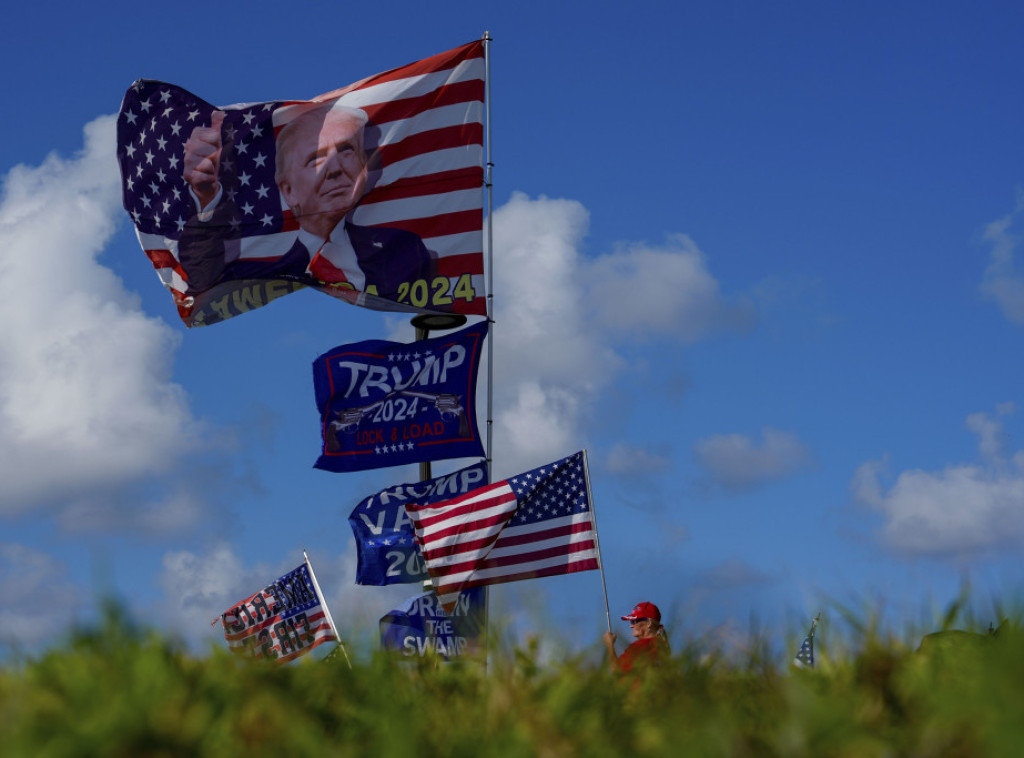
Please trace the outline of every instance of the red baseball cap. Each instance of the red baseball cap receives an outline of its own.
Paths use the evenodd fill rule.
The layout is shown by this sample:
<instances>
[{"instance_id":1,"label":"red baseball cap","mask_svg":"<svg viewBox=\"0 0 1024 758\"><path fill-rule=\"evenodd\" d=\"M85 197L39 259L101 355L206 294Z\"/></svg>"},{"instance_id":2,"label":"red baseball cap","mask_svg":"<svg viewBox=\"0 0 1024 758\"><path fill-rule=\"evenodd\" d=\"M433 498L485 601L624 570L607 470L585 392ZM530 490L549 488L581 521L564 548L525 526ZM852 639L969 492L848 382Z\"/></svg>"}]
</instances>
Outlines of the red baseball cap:
<instances>
[{"instance_id":1,"label":"red baseball cap","mask_svg":"<svg viewBox=\"0 0 1024 758\"><path fill-rule=\"evenodd\" d=\"M624 620L651 619L660 621L661 615L657 606L649 602L641 602L636 605L628 615L620 617Z\"/></svg>"}]
</instances>

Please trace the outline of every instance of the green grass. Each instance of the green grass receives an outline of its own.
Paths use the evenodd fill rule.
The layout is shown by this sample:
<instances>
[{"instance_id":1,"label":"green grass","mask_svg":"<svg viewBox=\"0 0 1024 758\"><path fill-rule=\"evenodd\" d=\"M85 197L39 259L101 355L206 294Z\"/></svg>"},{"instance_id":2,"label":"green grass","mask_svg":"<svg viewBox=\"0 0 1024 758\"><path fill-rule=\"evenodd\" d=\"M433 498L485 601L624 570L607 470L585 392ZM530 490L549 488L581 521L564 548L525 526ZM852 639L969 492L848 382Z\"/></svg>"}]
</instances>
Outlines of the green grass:
<instances>
[{"instance_id":1,"label":"green grass","mask_svg":"<svg viewBox=\"0 0 1024 758\"><path fill-rule=\"evenodd\" d=\"M1012 620L997 635L967 642L955 639L918 654L915 646L881 636L870 623L857 625L814 670L791 670L788 659L771 661L756 644L740 661L693 643L676 652L670 664L638 683L618 681L591 654L553 664L539 663L536 648L493 650L487 669L477 663L401 663L380 654L347 665L340 656L283 666L242 660L219 648L199 657L156 633L134 627L114 610L98 628L79 632L64 646L0 668L0 756L56 757L231 756L434 756L480 758L491 756L816 756L1021 756L1024 746L1024 630Z\"/></svg>"}]
</instances>

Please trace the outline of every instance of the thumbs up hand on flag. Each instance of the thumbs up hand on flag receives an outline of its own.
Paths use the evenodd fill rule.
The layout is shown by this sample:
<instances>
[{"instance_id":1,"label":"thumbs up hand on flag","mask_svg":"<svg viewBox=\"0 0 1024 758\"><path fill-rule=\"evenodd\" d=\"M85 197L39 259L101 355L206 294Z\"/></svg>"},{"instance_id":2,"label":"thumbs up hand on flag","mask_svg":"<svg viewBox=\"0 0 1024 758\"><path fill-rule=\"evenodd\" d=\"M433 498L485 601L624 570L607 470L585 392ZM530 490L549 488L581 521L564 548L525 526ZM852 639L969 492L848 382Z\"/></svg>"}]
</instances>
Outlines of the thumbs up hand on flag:
<instances>
[{"instance_id":1,"label":"thumbs up hand on flag","mask_svg":"<svg viewBox=\"0 0 1024 758\"><path fill-rule=\"evenodd\" d=\"M184 168L184 178L191 188L201 206L200 210L205 209L216 197L220 190L219 175L220 161L223 144L221 131L225 113L219 110L212 113L210 127L200 126L195 127L185 145Z\"/></svg>"}]
</instances>

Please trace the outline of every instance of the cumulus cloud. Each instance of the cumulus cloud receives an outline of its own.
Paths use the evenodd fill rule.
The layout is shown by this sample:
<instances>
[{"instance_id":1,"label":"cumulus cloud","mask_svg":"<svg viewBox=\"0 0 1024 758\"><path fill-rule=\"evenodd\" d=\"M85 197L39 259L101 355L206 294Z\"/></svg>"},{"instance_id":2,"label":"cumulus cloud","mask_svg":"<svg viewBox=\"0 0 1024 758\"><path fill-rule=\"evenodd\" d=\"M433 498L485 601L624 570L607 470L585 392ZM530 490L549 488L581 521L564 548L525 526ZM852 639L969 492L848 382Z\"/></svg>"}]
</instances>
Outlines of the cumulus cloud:
<instances>
[{"instance_id":1,"label":"cumulus cloud","mask_svg":"<svg viewBox=\"0 0 1024 758\"><path fill-rule=\"evenodd\" d=\"M1008 215L989 224L985 229L983 239L991 245L990 261L984 273L980 289L984 296L996 302L1006 318L1014 324L1024 325L1024 273L1018 267L1015 260L1015 251L1021 240L1021 233L1012 231L1013 224L1024 210L1024 192L1018 194L1015 210Z\"/></svg>"},{"instance_id":2,"label":"cumulus cloud","mask_svg":"<svg viewBox=\"0 0 1024 758\"><path fill-rule=\"evenodd\" d=\"M908 470L899 474L887 489L884 482L888 468L886 460L868 461L859 467L851 483L853 494L860 501L880 511L884 519L880 537L885 543L898 550L917 554L956 555L1002 546L1019 545L1024 536L1024 451L1009 452L1001 421L983 413L968 416L966 427L978 436L979 462L952 464L938 471ZM1002 416L1013 411L1012 405L1002 405L997 412Z\"/></svg>"},{"instance_id":3,"label":"cumulus cloud","mask_svg":"<svg viewBox=\"0 0 1024 758\"><path fill-rule=\"evenodd\" d=\"M664 447L655 450L619 443L608 453L606 461L606 469L613 473L626 476L643 476L665 472L671 468L672 461Z\"/></svg>"},{"instance_id":4,"label":"cumulus cloud","mask_svg":"<svg viewBox=\"0 0 1024 758\"><path fill-rule=\"evenodd\" d=\"M749 490L799 471L811 463L811 454L795 433L765 428L760 441L741 434L716 435L699 441L694 446L695 459L710 477L712 482L723 489L733 491Z\"/></svg>"},{"instance_id":5,"label":"cumulus cloud","mask_svg":"<svg viewBox=\"0 0 1024 758\"><path fill-rule=\"evenodd\" d=\"M39 506L84 499L164 472L197 442L198 425L191 415L183 388L171 381L172 360L179 338L166 323L143 314L137 297L126 290L117 276L96 260L120 222L119 185L115 155L114 118L107 115L84 126L84 148L70 160L52 154L39 167L17 166L6 175L0 202L0 318L6 326L0 333L0 464L0 515L23 513Z\"/></svg>"},{"instance_id":6,"label":"cumulus cloud","mask_svg":"<svg viewBox=\"0 0 1024 758\"><path fill-rule=\"evenodd\" d=\"M723 330L749 328L754 322L753 310L747 302L730 303L722 295L718 282L709 272L705 256L687 234L671 235L664 246L632 244L588 262L582 273L587 293L586 303L594 326L636 338L667 336L689 343Z\"/></svg>"},{"instance_id":7,"label":"cumulus cloud","mask_svg":"<svg viewBox=\"0 0 1024 758\"><path fill-rule=\"evenodd\" d=\"M500 348L495 350L496 391L495 404L496 439L506 446L495 458L508 467L501 476L568 454L579 447L578 434L582 409L621 366L621 358L585 323L580 307L584 294L578 279L582 260L578 250L590 219L579 202L541 198L534 201L519 193L494 213L495 246L502 254L495 256L496 292L508 294L495 300L495 339Z\"/></svg>"},{"instance_id":8,"label":"cumulus cloud","mask_svg":"<svg viewBox=\"0 0 1024 758\"><path fill-rule=\"evenodd\" d=\"M5 599L0 611L0 645L7 644L20 648L31 648L52 639L57 630L64 630L74 621L81 608L83 592L71 580L67 566L51 556L20 544L0 543L0 595Z\"/></svg>"},{"instance_id":9,"label":"cumulus cloud","mask_svg":"<svg viewBox=\"0 0 1024 758\"><path fill-rule=\"evenodd\" d=\"M620 352L623 341L658 337L687 343L721 330L750 325L753 313L746 306L726 303L702 253L687 236L675 236L665 246L630 245L598 257L583 256L580 250L590 220L586 209L576 201L542 197L534 199L517 192L494 215L496 292L504 294L495 300L495 369L497 377L495 402L496 444L505 446L494 456L505 468L496 475L507 475L577 450L595 399L627 365Z\"/></svg>"}]
</instances>

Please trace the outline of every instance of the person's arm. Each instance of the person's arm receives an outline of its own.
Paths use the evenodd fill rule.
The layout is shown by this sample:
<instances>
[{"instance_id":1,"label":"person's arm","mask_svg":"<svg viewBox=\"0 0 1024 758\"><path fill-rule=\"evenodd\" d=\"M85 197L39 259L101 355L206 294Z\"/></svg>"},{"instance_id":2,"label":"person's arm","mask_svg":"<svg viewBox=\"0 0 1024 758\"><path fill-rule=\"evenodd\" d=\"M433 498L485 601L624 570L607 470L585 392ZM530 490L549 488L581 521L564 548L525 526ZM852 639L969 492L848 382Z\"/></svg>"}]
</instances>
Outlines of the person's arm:
<instances>
[{"instance_id":1,"label":"person's arm","mask_svg":"<svg viewBox=\"0 0 1024 758\"><path fill-rule=\"evenodd\" d=\"M619 666L618 657L615 651L615 644L617 637L613 632L607 631L604 636L604 642L608 654L610 670L614 673L616 673L620 670Z\"/></svg>"}]
</instances>

